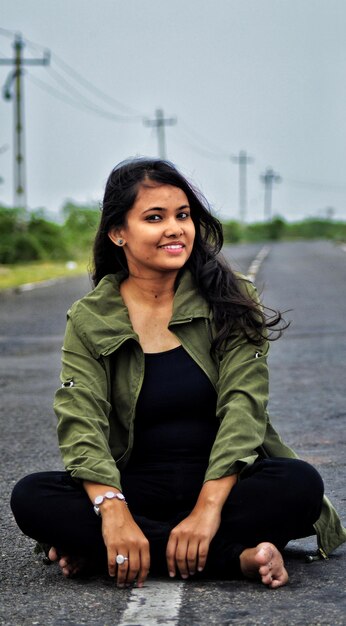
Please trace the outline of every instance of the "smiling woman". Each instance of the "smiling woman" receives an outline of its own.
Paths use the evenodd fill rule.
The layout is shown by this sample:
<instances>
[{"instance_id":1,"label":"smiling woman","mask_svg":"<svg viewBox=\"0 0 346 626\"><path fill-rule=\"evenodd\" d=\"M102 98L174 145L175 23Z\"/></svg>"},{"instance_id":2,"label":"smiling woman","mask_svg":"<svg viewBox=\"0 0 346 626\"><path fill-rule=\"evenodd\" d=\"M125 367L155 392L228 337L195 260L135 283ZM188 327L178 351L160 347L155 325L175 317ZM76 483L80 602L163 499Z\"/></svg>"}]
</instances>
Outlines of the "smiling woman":
<instances>
[{"instance_id":1,"label":"smiling woman","mask_svg":"<svg viewBox=\"0 0 346 626\"><path fill-rule=\"evenodd\" d=\"M124 247L129 274L133 276L145 278L163 272L169 272L174 282L178 271L184 265L190 257L194 243L195 229L188 200L184 191L171 185L159 184L144 180L139 189L136 200L127 215L125 223L122 227L114 227L109 232L109 236L115 245Z\"/></svg>"},{"instance_id":2,"label":"smiling woman","mask_svg":"<svg viewBox=\"0 0 346 626\"><path fill-rule=\"evenodd\" d=\"M64 574L71 577L87 564L91 569L107 567L119 586L143 585L149 573L188 576L210 576L227 579L237 576L256 578L273 590L289 580L281 552L289 540L317 533L319 554L324 556L346 539L346 534L333 507L323 495L323 480L312 466L298 459L275 432L267 414L268 388L267 356L271 331L281 335L279 312L268 317L258 300L254 286L244 277L234 273L219 256L223 241L221 225L209 210L207 202L170 162L154 159L135 159L120 164L111 173L107 181L100 224L94 246L94 290L70 307L63 349L62 384L55 397L59 442L66 471L28 475L15 486L11 501L14 514L22 531L45 545L49 560L58 561Z\"/></svg>"}]
</instances>

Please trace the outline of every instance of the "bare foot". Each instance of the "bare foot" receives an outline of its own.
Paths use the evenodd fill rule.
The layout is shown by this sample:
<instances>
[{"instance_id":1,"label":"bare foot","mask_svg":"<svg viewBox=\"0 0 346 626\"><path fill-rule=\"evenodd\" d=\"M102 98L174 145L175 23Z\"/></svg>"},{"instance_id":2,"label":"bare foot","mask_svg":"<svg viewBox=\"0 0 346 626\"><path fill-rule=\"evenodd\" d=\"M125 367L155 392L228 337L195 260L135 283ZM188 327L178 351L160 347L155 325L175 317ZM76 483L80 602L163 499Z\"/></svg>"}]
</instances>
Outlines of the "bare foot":
<instances>
[{"instance_id":1,"label":"bare foot","mask_svg":"<svg viewBox=\"0 0 346 626\"><path fill-rule=\"evenodd\" d=\"M58 561L58 564L61 569L64 576L69 577L73 576L79 573L84 569L87 562L85 558L77 557L67 555L59 556L55 548L51 547L48 554L48 558L53 562Z\"/></svg>"},{"instance_id":2,"label":"bare foot","mask_svg":"<svg viewBox=\"0 0 346 626\"><path fill-rule=\"evenodd\" d=\"M249 578L255 578L259 576L264 584L273 589L285 585L288 580L288 574L285 568L282 556L278 549L272 543L264 542L259 544L254 548L245 549L240 556L240 565L242 573Z\"/></svg>"}]
</instances>

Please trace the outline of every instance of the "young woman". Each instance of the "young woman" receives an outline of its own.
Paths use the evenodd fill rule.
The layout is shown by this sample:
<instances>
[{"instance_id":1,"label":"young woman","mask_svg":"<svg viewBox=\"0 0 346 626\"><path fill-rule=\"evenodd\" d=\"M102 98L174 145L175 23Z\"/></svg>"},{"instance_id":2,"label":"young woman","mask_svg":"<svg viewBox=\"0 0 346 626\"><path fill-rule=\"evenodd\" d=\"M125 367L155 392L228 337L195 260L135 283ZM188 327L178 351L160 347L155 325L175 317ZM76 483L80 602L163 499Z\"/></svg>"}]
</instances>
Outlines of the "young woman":
<instances>
[{"instance_id":1,"label":"young woman","mask_svg":"<svg viewBox=\"0 0 346 626\"><path fill-rule=\"evenodd\" d=\"M119 586L143 585L149 572L174 576L258 577L272 590L285 584L288 579L281 552L290 539L316 534L322 557L346 540L346 534L331 504L323 496L323 482L315 469L297 458L274 431L266 411L268 388L267 362L268 338L280 324L280 313L268 319L258 301L252 283L232 271L218 256L223 243L220 223L210 214L206 201L169 162L139 158L122 163L111 172L106 186L101 220L94 247L94 290L72 306L69 312L63 350L62 385L55 398L59 443L66 471L33 474L22 479L14 488L11 505L18 524L24 533L46 545L50 561L57 560L65 576L78 572L83 566L106 567Z\"/></svg>"}]
</instances>

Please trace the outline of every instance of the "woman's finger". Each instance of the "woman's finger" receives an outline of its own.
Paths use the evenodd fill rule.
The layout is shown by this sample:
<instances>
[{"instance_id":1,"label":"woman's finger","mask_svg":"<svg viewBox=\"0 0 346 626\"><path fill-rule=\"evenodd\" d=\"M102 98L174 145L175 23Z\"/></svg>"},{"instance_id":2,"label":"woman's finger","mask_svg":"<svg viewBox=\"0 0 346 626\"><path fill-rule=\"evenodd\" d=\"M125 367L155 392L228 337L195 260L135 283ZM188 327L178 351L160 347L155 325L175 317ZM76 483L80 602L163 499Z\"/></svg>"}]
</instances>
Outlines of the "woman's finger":
<instances>
[{"instance_id":1,"label":"woman's finger","mask_svg":"<svg viewBox=\"0 0 346 626\"><path fill-rule=\"evenodd\" d=\"M114 551L114 550L107 551L108 568L108 572L110 577L115 577L116 575L116 567L117 569L116 560L115 561L117 555Z\"/></svg>"},{"instance_id":2,"label":"woman's finger","mask_svg":"<svg viewBox=\"0 0 346 626\"><path fill-rule=\"evenodd\" d=\"M127 563L128 567L127 572L127 578L125 582L127 584L132 584L136 578L140 569L140 554L138 550L134 551L131 551L129 555L129 559Z\"/></svg>"},{"instance_id":3,"label":"woman's finger","mask_svg":"<svg viewBox=\"0 0 346 626\"><path fill-rule=\"evenodd\" d=\"M186 540L180 540L177 545L175 556L176 563L181 576L184 579L188 578L189 574L189 571L187 562L187 558L188 544Z\"/></svg>"},{"instance_id":4,"label":"woman's finger","mask_svg":"<svg viewBox=\"0 0 346 626\"><path fill-rule=\"evenodd\" d=\"M198 560L199 550L199 546L198 541L191 541L191 543L189 542L187 553L187 559L188 571L190 575L191 575L195 574L197 566Z\"/></svg>"},{"instance_id":5,"label":"woman's finger","mask_svg":"<svg viewBox=\"0 0 346 626\"><path fill-rule=\"evenodd\" d=\"M166 558L169 576L173 578L176 574L176 568L175 555L177 544L177 540L175 536L171 533L167 546L166 553Z\"/></svg>"},{"instance_id":6,"label":"woman's finger","mask_svg":"<svg viewBox=\"0 0 346 626\"><path fill-rule=\"evenodd\" d=\"M140 556L140 566L137 579L137 587L142 587L149 573L150 563L150 555L149 542L148 545L144 547L141 551Z\"/></svg>"},{"instance_id":7,"label":"woman's finger","mask_svg":"<svg viewBox=\"0 0 346 626\"><path fill-rule=\"evenodd\" d=\"M209 542L206 540L202 540L199 544L198 548L197 569L199 572L203 571L206 564L208 554L209 550Z\"/></svg>"},{"instance_id":8,"label":"woman's finger","mask_svg":"<svg viewBox=\"0 0 346 626\"><path fill-rule=\"evenodd\" d=\"M127 580L128 573L129 567L129 557L126 555L122 554L118 554L115 560L117 567L117 586L121 588L122 587L124 587ZM124 557L126 559L121 563L117 561L117 557L121 557L120 556Z\"/></svg>"}]
</instances>

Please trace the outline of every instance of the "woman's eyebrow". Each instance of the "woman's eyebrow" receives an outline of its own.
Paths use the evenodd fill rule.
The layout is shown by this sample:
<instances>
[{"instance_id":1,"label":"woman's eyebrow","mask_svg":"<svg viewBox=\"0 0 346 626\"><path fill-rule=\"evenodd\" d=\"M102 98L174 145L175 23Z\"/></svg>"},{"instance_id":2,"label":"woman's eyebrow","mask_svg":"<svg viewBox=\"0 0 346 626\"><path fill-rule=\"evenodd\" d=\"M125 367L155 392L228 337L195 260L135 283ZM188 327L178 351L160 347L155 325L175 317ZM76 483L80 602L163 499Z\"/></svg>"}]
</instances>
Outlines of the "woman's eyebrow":
<instances>
[{"instance_id":1,"label":"woman's eyebrow","mask_svg":"<svg viewBox=\"0 0 346 626\"><path fill-rule=\"evenodd\" d=\"M163 207L151 207L147 209L145 209L144 213L148 212L149 211L167 211L167 208ZM185 204L181 206L176 208L176 211L180 211L184 209L188 209L190 208L188 204Z\"/></svg>"}]
</instances>

